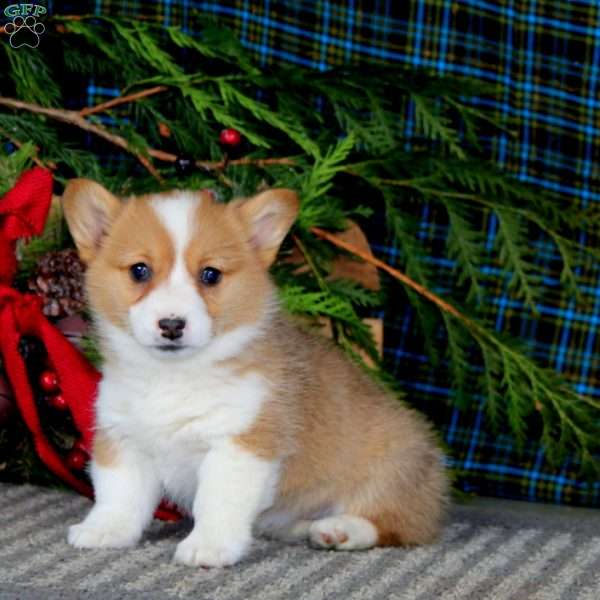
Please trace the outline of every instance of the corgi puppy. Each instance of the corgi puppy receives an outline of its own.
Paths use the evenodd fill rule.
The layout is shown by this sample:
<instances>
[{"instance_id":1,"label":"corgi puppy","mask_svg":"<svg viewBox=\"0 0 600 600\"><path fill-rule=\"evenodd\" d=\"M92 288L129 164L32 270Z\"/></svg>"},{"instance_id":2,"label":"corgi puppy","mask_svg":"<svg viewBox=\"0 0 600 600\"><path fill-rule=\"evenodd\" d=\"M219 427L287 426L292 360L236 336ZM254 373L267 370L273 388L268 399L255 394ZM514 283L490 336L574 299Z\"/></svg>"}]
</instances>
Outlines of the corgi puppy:
<instances>
[{"instance_id":1,"label":"corgi puppy","mask_svg":"<svg viewBox=\"0 0 600 600\"><path fill-rule=\"evenodd\" d=\"M84 521L69 528L68 541L77 548L124 547L138 543L161 498L168 498L194 517L193 531L176 547L175 561L194 566L219 567L235 564L248 553L254 533L291 541L306 539L318 547L342 550L366 549L375 546L420 544L433 540L438 532L448 488L439 450L428 425L416 413L402 406L342 354L331 341L310 335L281 311L268 271L298 212L298 196L288 189L274 189L225 204L215 202L207 192L175 191L120 200L94 181L79 179L70 182L63 196L64 213L82 260L87 264L87 291L105 360L96 405L96 432L90 467L96 502Z\"/></svg>"}]
</instances>

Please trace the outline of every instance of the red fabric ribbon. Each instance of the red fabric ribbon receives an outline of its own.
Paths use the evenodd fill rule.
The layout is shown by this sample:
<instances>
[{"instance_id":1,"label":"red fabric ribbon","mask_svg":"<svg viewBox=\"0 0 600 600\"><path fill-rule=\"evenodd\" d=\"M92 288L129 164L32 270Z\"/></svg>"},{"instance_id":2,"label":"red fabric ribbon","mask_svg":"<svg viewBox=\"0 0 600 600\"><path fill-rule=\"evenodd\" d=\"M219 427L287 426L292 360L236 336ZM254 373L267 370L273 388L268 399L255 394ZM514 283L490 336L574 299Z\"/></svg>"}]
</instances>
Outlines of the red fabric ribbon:
<instances>
[{"instance_id":1,"label":"red fabric ribbon","mask_svg":"<svg viewBox=\"0 0 600 600\"><path fill-rule=\"evenodd\" d=\"M92 487L75 475L49 441L43 430L25 365L18 348L21 337L25 335L35 336L44 344L52 369L56 372L61 390L72 416L75 425L80 433L84 447L91 448L94 424L94 403L100 374L68 340L65 336L48 321L42 312L42 300L35 295L18 293L11 285L16 269L15 246L17 239L42 234L52 199L52 174L41 167L35 167L22 175L12 189L0 199L0 356L9 381L13 389L17 405L32 436L37 453L50 470L83 495L93 497ZM167 520L175 520L180 517L178 513L163 506L157 510L156 517Z\"/></svg>"},{"instance_id":2,"label":"red fabric ribbon","mask_svg":"<svg viewBox=\"0 0 600 600\"><path fill-rule=\"evenodd\" d=\"M20 338L25 335L35 336L44 344L52 367L57 374L61 390L66 400L85 447L91 448L93 425L93 401L100 375L79 352L43 315L41 299L33 295L19 293L10 286L16 270L15 246L17 239L42 234L52 199L52 176L50 172L39 167L35 167L21 176L15 186L0 201L0 353L7 376L13 388L18 407L32 435L36 450L42 461L58 476L82 494L92 497L92 490L89 485L74 475L46 437L42 427L24 362L18 350Z\"/></svg>"},{"instance_id":3,"label":"red fabric ribbon","mask_svg":"<svg viewBox=\"0 0 600 600\"><path fill-rule=\"evenodd\" d=\"M50 172L39 167L35 167L21 176L14 188L5 194L0 201L0 284L10 285L16 269L15 244L18 239L41 234L50 208L52 188L52 177Z\"/></svg>"}]
</instances>

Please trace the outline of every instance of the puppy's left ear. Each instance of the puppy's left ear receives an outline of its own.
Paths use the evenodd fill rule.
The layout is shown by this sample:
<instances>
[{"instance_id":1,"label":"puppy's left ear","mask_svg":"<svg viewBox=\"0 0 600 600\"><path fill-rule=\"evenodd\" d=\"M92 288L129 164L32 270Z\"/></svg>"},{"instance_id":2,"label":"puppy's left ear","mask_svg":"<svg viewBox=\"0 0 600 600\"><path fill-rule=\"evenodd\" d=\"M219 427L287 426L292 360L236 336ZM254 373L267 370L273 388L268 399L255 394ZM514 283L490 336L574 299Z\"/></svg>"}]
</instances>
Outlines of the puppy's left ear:
<instances>
[{"instance_id":1,"label":"puppy's left ear","mask_svg":"<svg viewBox=\"0 0 600 600\"><path fill-rule=\"evenodd\" d=\"M300 204L297 194L293 190L279 188L265 191L243 202L239 206L242 216L248 227L251 234L250 242L257 252L262 263L267 267L271 265L275 259L278 249L297 216Z\"/></svg>"}]
</instances>

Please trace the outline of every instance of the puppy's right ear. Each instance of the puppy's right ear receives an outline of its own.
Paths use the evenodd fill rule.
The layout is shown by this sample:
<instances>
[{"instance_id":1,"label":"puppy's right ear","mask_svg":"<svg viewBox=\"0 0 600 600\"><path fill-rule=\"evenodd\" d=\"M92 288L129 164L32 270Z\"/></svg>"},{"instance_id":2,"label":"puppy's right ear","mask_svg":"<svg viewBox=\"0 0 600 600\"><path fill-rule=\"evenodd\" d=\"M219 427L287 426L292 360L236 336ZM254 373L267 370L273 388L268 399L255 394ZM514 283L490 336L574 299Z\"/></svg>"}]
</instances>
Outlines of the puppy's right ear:
<instances>
[{"instance_id":1,"label":"puppy's right ear","mask_svg":"<svg viewBox=\"0 0 600 600\"><path fill-rule=\"evenodd\" d=\"M74 179L69 182L62 197L63 210L69 229L78 249L81 260L85 263L89 263L97 253L103 239L108 232L122 206L121 201L98 183L87 179Z\"/></svg>"}]
</instances>

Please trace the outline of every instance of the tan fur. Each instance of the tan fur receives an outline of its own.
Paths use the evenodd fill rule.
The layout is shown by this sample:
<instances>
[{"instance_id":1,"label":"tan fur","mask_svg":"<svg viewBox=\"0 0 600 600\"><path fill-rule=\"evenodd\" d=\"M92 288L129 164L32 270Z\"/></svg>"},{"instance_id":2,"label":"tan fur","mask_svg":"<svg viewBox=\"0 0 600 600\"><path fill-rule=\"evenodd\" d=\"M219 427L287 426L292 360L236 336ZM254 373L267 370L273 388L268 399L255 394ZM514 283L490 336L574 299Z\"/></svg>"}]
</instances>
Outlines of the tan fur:
<instances>
[{"instance_id":1,"label":"tan fur","mask_svg":"<svg viewBox=\"0 0 600 600\"><path fill-rule=\"evenodd\" d=\"M91 262L95 257L100 245L101 241L111 227L121 209L121 203L117 198L97 183L86 179L76 179L71 181L65 190L62 199L63 210L68 222L70 231L78 247L80 258L87 263Z\"/></svg>"},{"instance_id":2,"label":"tan fur","mask_svg":"<svg viewBox=\"0 0 600 600\"><path fill-rule=\"evenodd\" d=\"M96 259L91 263L87 273L87 287L92 305L95 311L101 313L116 325L120 323L128 307L139 301L155 287L168 277L174 261L174 248L168 234L147 202L135 201L125 205L109 236L103 244ZM134 264L140 262L148 263L152 266L153 275L150 283L139 283L132 280L129 269ZM112 282L108 287L106 281Z\"/></svg>"},{"instance_id":3,"label":"tan fur","mask_svg":"<svg viewBox=\"0 0 600 600\"><path fill-rule=\"evenodd\" d=\"M293 515L299 520L312 518L332 508L370 520L378 530L378 545L417 544L431 541L438 533L447 494L447 482L434 436L422 417L397 402L351 362L331 342L307 333L301 326L272 308L275 291L266 272L299 207L294 192L273 189L244 202L218 204L207 197L199 206L193 238L185 253L186 267L195 279L204 267L211 266L223 271L222 281L214 287L197 285L214 323L216 335L245 324L256 323L265 313L269 315L262 334L237 356L222 363L234 373L258 373L271 387L271 392L253 426L235 439L236 443L263 458L282 460L281 478L273 510ZM109 235L100 245L87 273L92 307L119 326L129 306L149 290L132 283L127 269L135 262L149 261L155 273L152 286L166 277L173 262L173 244L149 205L148 198L143 197L127 202L116 217L112 201L108 201L112 226ZM78 182L69 192L65 211L71 227L82 221L75 199L85 196L86 186ZM98 448L103 460L114 459L113 447L100 438ZM80 235L73 235L84 252L94 243Z\"/></svg>"},{"instance_id":4,"label":"tan fur","mask_svg":"<svg viewBox=\"0 0 600 600\"><path fill-rule=\"evenodd\" d=\"M242 219L247 225L250 236L249 241L263 266L268 268L275 259L279 246L295 220L299 207L299 201L297 195L292 190L280 189L271 189L263 192L233 207L239 210Z\"/></svg>"},{"instance_id":5,"label":"tan fur","mask_svg":"<svg viewBox=\"0 0 600 600\"><path fill-rule=\"evenodd\" d=\"M206 304L208 312L214 320L216 334L220 334L241 325L252 324L258 320L267 298L269 287L267 274L257 261L249 240L251 235L240 216L238 207L234 204L225 206L209 200L200 204L197 211L195 227L198 235L193 235L185 254L186 263L189 271L198 281L203 268L211 266L218 269L223 273L222 282L216 286L208 287L198 283L198 291Z\"/></svg>"},{"instance_id":6,"label":"tan fur","mask_svg":"<svg viewBox=\"0 0 600 600\"><path fill-rule=\"evenodd\" d=\"M239 437L238 443L264 457L286 456L275 510L289 511L305 519L330 506L343 506L344 512L367 518L375 524L379 533L378 545L417 544L432 541L438 532L443 512L447 486L440 455L429 427L418 414L400 405L345 358L333 344L314 337L282 317L270 330L268 335L247 352L267 360L256 359L253 368L273 384L273 397L251 430Z\"/></svg>"},{"instance_id":7,"label":"tan fur","mask_svg":"<svg viewBox=\"0 0 600 600\"><path fill-rule=\"evenodd\" d=\"M109 212L104 218L112 223L109 234L95 241L93 252L87 260L89 264L86 274L87 291L93 310L103 315L115 325L122 325L128 308L140 300L168 276L174 261L174 248L171 239L150 205L151 196L144 196L124 202L115 199L117 206L110 200ZM78 235L73 234L80 253L84 255L93 242L87 238L88 232L77 228L77 224L87 220L83 215L88 209L85 205L95 198L97 184L83 180L76 180L68 185L64 197L64 210L71 232L78 231ZM144 262L152 265L153 277L149 283L141 284L132 280L128 269L137 262ZM98 204L96 214L100 219L102 206Z\"/></svg>"}]
</instances>

